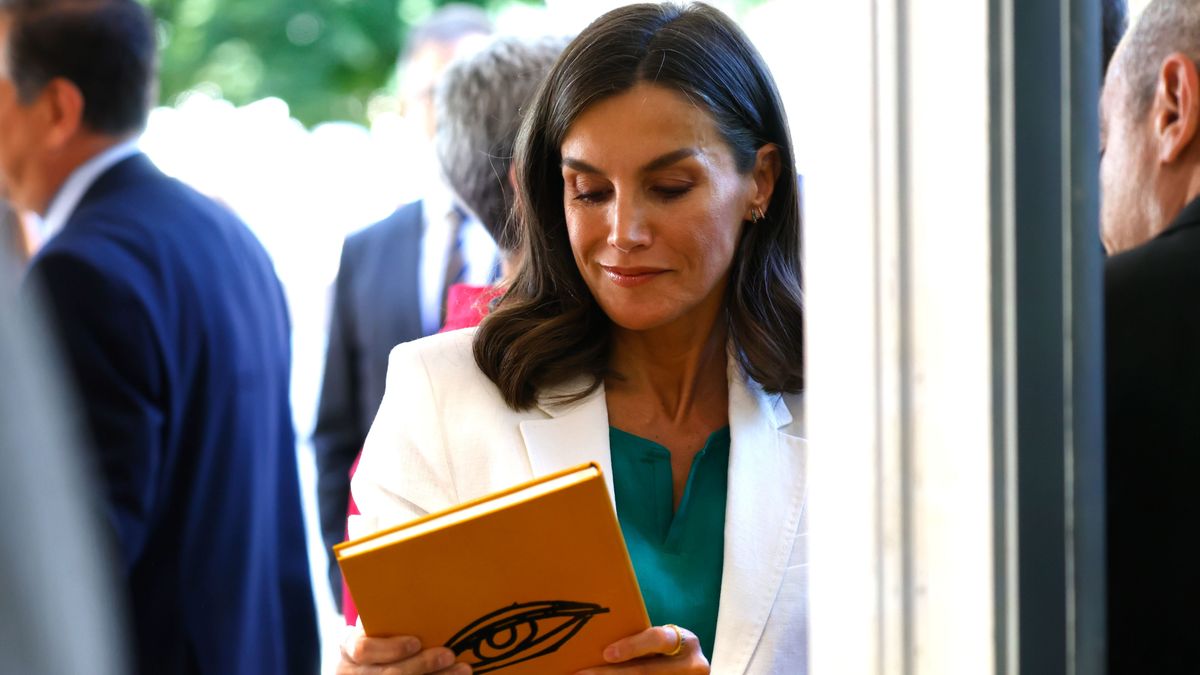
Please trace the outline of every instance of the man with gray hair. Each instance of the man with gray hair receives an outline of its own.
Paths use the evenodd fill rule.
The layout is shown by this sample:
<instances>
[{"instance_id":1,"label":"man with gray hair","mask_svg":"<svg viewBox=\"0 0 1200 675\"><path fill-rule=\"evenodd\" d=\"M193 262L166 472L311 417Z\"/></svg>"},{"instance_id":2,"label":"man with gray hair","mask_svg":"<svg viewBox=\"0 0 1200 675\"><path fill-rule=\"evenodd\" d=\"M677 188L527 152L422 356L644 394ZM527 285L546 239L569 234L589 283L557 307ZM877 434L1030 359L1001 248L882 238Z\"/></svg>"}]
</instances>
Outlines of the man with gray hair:
<instances>
[{"instance_id":1,"label":"man with gray hair","mask_svg":"<svg viewBox=\"0 0 1200 675\"><path fill-rule=\"evenodd\" d=\"M516 231L510 220L513 209L514 190L512 172L513 147L520 123L520 114L567 43L566 39L545 38L537 40L505 38L495 41L482 51L455 63L446 73L435 98L438 122L434 143L443 176L460 201L488 230L499 249L503 278L515 267ZM458 284L449 290L445 330L475 325L480 320L489 287Z\"/></svg>"},{"instance_id":2,"label":"man with gray hair","mask_svg":"<svg viewBox=\"0 0 1200 675\"><path fill-rule=\"evenodd\" d=\"M1104 85L1101 104L1102 239L1110 256L1105 265L1107 396L1107 472L1109 673L1149 673L1196 672L1195 640L1200 589L1192 546L1200 514L1195 488L1200 469L1200 139L1200 75L1195 61L1200 54L1200 0L1157 0L1147 8L1116 51Z\"/></svg>"},{"instance_id":3,"label":"man with gray hair","mask_svg":"<svg viewBox=\"0 0 1200 675\"><path fill-rule=\"evenodd\" d=\"M383 397L388 355L395 345L434 333L442 326L446 287L462 279L488 281L494 268L495 246L477 223L466 218L442 185L433 181L420 187L421 199L402 205L388 217L346 237L334 285L323 378L312 440L318 473L317 488L322 536L327 549L329 586L340 609L342 582L331 548L344 539L349 492L349 473ZM400 101L407 119L427 138L434 132L433 95L438 81L452 59L482 43L493 30L484 9L462 3L450 3L439 8L408 35L399 65Z\"/></svg>"},{"instance_id":4,"label":"man with gray hair","mask_svg":"<svg viewBox=\"0 0 1200 675\"><path fill-rule=\"evenodd\" d=\"M495 40L475 54L455 61L445 73L436 93L435 106L437 122L435 144L443 177L458 199L487 230L499 247L504 278L515 263L517 238L512 219L514 192L512 166L513 147L520 124L520 115L569 40L546 38L534 40L507 37ZM445 330L474 326L482 319L492 287L458 283L449 289ZM353 624L358 615L353 600L344 590L343 603L347 623ZM351 497L350 514L359 512Z\"/></svg>"}]
</instances>

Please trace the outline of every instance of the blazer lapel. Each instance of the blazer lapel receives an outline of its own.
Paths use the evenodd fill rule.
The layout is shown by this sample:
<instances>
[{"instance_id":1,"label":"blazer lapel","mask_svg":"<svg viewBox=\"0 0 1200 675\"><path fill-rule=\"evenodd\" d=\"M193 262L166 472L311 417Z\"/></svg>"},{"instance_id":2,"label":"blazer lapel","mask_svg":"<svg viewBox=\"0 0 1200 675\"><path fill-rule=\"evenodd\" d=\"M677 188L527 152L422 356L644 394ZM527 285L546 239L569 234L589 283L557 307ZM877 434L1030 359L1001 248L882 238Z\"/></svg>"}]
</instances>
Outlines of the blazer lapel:
<instances>
[{"instance_id":1,"label":"blazer lapel","mask_svg":"<svg viewBox=\"0 0 1200 675\"><path fill-rule=\"evenodd\" d=\"M600 466L608 488L610 500L614 499L607 410L603 384L582 401L569 404L550 404L556 395L581 389L581 382L577 381L545 393L538 405L548 418L522 421L519 425L527 450L534 477L592 462Z\"/></svg>"},{"instance_id":2,"label":"blazer lapel","mask_svg":"<svg viewBox=\"0 0 1200 675\"><path fill-rule=\"evenodd\" d=\"M756 384L748 383L731 358L729 411L731 438L723 570L719 615L714 647L714 672L741 673L745 671L762 636L784 576L800 521L805 500L805 440L779 430L793 421L781 396L764 393Z\"/></svg>"}]
</instances>

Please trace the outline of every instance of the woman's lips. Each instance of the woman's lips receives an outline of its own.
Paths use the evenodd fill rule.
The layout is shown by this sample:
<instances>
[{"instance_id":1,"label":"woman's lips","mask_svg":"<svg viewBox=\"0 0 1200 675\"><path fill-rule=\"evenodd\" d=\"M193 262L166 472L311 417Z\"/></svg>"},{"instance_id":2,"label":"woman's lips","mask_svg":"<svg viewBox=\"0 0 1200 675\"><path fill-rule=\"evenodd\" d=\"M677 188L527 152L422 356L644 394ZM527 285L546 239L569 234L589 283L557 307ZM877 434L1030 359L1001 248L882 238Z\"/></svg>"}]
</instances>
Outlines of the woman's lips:
<instances>
[{"instance_id":1,"label":"woman's lips","mask_svg":"<svg viewBox=\"0 0 1200 675\"><path fill-rule=\"evenodd\" d=\"M621 287L634 287L647 283L668 270L659 268L639 267L625 267L600 265L612 282Z\"/></svg>"}]
</instances>

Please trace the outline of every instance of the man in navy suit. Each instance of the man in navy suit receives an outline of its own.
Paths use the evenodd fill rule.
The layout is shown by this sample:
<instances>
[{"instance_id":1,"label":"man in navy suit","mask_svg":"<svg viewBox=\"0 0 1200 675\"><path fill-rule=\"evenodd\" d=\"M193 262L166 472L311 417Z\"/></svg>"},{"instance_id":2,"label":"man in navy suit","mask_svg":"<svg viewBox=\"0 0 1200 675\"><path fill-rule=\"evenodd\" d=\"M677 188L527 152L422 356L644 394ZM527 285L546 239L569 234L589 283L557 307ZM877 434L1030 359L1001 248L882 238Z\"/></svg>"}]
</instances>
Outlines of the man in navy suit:
<instances>
[{"instance_id":1,"label":"man in navy suit","mask_svg":"<svg viewBox=\"0 0 1200 675\"><path fill-rule=\"evenodd\" d=\"M0 0L0 170L13 204L41 214L49 240L31 264L28 289L44 297L85 410L116 550L127 584L136 662L141 673L312 673L317 669L318 638L302 520L294 437L289 402L289 322L280 283L262 246L234 215L184 185L165 176L133 145L146 120L155 84L153 20L136 0Z\"/></svg>"}]
</instances>

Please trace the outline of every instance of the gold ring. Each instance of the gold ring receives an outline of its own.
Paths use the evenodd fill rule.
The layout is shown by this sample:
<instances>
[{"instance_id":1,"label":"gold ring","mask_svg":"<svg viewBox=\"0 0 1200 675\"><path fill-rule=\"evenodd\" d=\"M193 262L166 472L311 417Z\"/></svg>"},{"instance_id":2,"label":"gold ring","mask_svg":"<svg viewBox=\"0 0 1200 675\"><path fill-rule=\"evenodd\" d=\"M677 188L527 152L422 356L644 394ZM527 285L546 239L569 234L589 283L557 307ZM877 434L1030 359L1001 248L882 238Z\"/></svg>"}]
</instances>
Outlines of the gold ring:
<instances>
[{"instance_id":1,"label":"gold ring","mask_svg":"<svg viewBox=\"0 0 1200 675\"><path fill-rule=\"evenodd\" d=\"M663 627L671 628L675 632L677 641L675 646L671 651L664 653L665 656L672 657L679 655L682 651L684 640L681 630L676 624L667 624Z\"/></svg>"}]
</instances>

